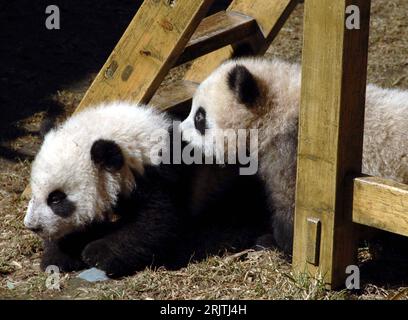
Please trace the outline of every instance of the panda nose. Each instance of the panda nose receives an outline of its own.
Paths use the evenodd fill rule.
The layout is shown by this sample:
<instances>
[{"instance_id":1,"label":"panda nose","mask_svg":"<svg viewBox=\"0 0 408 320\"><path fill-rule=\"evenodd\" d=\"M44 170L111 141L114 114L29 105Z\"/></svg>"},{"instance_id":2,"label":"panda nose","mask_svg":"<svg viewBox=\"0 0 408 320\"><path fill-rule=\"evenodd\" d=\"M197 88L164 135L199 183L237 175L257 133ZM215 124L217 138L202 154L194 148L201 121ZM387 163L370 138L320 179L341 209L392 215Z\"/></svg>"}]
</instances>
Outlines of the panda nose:
<instances>
[{"instance_id":1,"label":"panda nose","mask_svg":"<svg viewBox=\"0 0 408 320\"><path fill-rule=\"evenodd\" d=\"M25 221L24 219L24 224L27 229L35 233L39 233L44 230L43 229L40 223L31 221L26 217Z\"/></svg>"}]
</instances>

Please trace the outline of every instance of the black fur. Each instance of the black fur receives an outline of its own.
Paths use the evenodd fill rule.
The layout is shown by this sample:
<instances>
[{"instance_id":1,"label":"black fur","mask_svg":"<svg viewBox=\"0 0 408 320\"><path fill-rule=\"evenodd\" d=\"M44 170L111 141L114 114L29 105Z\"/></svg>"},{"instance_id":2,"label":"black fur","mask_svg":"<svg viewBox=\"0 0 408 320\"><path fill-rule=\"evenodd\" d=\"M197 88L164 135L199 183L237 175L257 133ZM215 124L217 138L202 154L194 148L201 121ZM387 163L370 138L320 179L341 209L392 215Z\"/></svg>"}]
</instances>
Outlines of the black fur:
<instances>
[{"instance_id":1,"label":"black fur","mask_svg":"<svg viewBox=\"0 0 408 320\"><path fill-rule=\"evenodd\" d=\"M81 254L85 246L90 242L100 238L108 232L110 231L111 225L106 223L95 223L92 225L87 227L86 229L72 233L56 241L44 241L44 251L41 262L41 267L44 271L49 265L55 265L59 267L61 271L68 272L84 269L86 265L81 258Z\"/></svg>"},{"instance_id":2,"label":"black fur","mask_svg":"<svg viewBox=\"0 0 408 320\"><path fill-rule=\"evenodd\" d=\"M109 171L117 171L121 169L124 164L124 157L122 153L121 149L114 141L99 139L92 144L91 151L91 158L94 163L99 166Z\"/></svg>"},{"instance_id":3,"label":"black fur","mask_svg":"<svg viewBox=\"0 0 408 320\"><path fill-rule=\"evenodd\" d=\"M170 265L170 261L179 264L178 258L173 255L174 250L177 246L187 212L187 208L180 189L182 175L174 175L174 169L169 168L169 164L156 167L147 167L143 176L137 175L136 188L129 197L121 197L117 205L114 209L115 213L121 215L121 219L113 225L112 230L101 239L89 243L82 252L82 259L90 266L96 266L106 271L109 276L117 277L131 274L148 266Z\"/></svg>"},{"instance_id":4,"label":"black fur","mask_svg":"<svg viewBox=\"0 0 408 320\"><path fill-rule=\"evenodd\" d=\"M194 122L195 128L199 131L201 135L203 135L205 134L205 130L207 127L206 112L204 108L200 107L199 107L194 117Z\"/></svg>"},{"instance_id":5,"label":"black fur","mask_svg":"<svg viewBox=\"0 0 408 320\"><path fill-rule=\"evenodd\" d=\"M188 189L180 189L180 186L189 186L183 180L189 177L183 173L183 168L190 170L183 165L162 165L155 167L146 167L143 176L135 174L136 187L130 196L120 196L117 205L111 209L121 217L116 223L97 224L89 226L82 231L71 234L53 243L45 243L45 250L42 263L43 270L48 265L53 264L59 267L64 271L70 271L82 269L87 266L95 266L103 270L111 277L118 277L131 274L148 266L159 266L163 265L171 267L184 263L178 256L177 248L180 240L179 236L183 233L183 224L186 219L188 205L185 199L188 195Z\"/></svg>"},{"instance_id":6,"label":"black fur","mask_svg":"<svg viewBox=\"0 0 408 320\"><path fill-rule=\"evenodd\" d=\"M256 101L260 94L259 88L255 78L254 77L247 68L241 65L237 65L228 73L227 80L229 88L233 91L236 96L238 101L243 104L250 106Z\"/></svg>"},{"instance_id":7,"label":"black fur","mask_svg":"<svg viewBox=\"0 0 408 320\"><path fill-rule=\"evenodd\" d=\"M227 251L232 252L236 252L253 247L257 244L257 239L262 235L268 232L267 226L268 216L264 186L257 176L238 175L238 166L229 165L216 167L212 169L222 178L220 184L216 183L217 188L213 190L203 202L199 213L192 218L190 223L187 227L187 235L185 243L189 244L187 251L193 260L200 260L205 258L210 255L216 255Z\"/></svg>"},{"instance_id":8,"label":"black fur","mask_svg":"<svg viewBox=\"0 0 408 320\"><path fill-rule=\"evenodd\" d=\"M135 174L137 187L129 197L121 196L113 210L122 217L116 222L90 226L85 230L67 236L55 243L46 243L42 264L43 268L51 264L59 266L62 271L80 270L87 266L95 266L105 271L109 276L114 278L131 274L146 267L164 266L170 269L174 269L182 267L192 260L200 260L210 255L222 253L226 251L237 251L256 246L258 237L267 232L267 215L263 184L254 176L239 176L236 167L217 167L216 170L225 170L230 179L225 184L213 191L198 214L193 216L191 212L192 208L190 203L194 172L199 169L199 165L163 165L156 167L146 167L143 176Z\"/></svg>"},{"instance_id":9,"label":"black fur","mask_svg":"<svg viewBox=\"0 0 408 320\"><path fill-rule=\"evenodd\" d=\"M47 201L48 206L53 210L54 214L64 218L68 217L74 212L76 208L75 204L66 197L65 193L62 192L58 190L55 190L49 194Z\"/></svg>"},{"instance_id":10,"label":"black fur","mask_svg":"<svg viewBox=\"0 0 408 320\"><path fill-rule=\"evenodd\" d=\"M179 268L186 265L189 261L203 259L209 255L222 253L226 250L237 251L256 246L258 237L267 232L265 228L268 217L265 204L264 185L254 176L239 176L237 166L163 164L159 166L146 166L143 175L134 173L136 182L134 191L128 196L120 195L117 204L111 209L121 217L117 222L94 224L52 243L46 242L41 266L45 268L51 264L59 266L62 271L80 270L87 266L95 266L103 270L111 277L119 277L131 274L146 267L164 266L171 269ZM118 161L111 161L122 154L118 145L111 141L98 140L94 144L92 153L93 161L104 168L119 168ZM196 175L204 166L214 171L223 183L216 181L212 184L217 187L209 192L208 197L200 201L200 206L192 202L193 188L201 188L197 183Z\"/></svg>"},{"instance_id":11,"label":"black fur","mask_svg":"<svg viewBox=\"0 0 408 320\"><path fill-rule=\"evenodd\" d=\"M62 272L68 272L80 270L85 268L86 264L82 261L80 255L75 254L70 252L70 250L67 252L60 248L59 242L49 241L44 241L44 251L42 257L40 266L43 271L49 266L54 265L58 267Z\"/></svg>"}]
</instances>

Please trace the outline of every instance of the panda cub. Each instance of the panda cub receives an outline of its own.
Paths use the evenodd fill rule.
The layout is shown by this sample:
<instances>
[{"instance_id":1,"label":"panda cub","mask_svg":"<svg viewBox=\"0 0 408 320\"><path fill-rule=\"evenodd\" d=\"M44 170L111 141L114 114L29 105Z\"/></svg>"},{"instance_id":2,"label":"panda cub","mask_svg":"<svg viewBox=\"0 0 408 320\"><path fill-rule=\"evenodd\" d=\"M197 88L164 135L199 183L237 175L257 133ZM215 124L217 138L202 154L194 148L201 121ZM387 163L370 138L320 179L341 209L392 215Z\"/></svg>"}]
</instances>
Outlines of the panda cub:
<instances>
[{"instance_id":1,"label":"panda cub","mask_svg":"<svg viewBox=\"0 0 408 320\"><path fill-rule=\"evenodd\" d=\"M87 109L73 116L64 123L46 135L43 144L32 165L31 182L32 195L24 222L27 227L44 239L44 251L41 263L42 270L51 265L56 265L63 271L72 271L95 266L105 271L111 278L129 275L148 266L164 266L172 269L184 266L189 262L203 259L210 255L218 254L228 251L238 251L259 245L257 239L268 231L265 227L268 218L262 184L251 176L239 176L237 165L225 166L184 163L173 159L184 147L177 124L169 116L146 106L140 106L124 103L112 103Z\"/></svg>"},{"instance_id":2,"label":"panda cub","mask_svg":"<svg viewBox=\"0 0 408 320\"><path fill-rule=\"evenodd\" d=\"M234 130L254 128L258 130L258 147L250 156L258 159L258 175L264 183L268 205L271 214L271 230L276 245L289 254L292 249L295 194L298 119L300 100L301 70L300 65L287 63L277 59L270 60L258 58L242 58L225 62L200 84L194 96L190 113L181 125L183 139L206 152L213 153L217 157L224 156L226 150L224 144L214 144L218 136L224 134L225 129ZM363 173L391 178L406 183L408 179L408 158L406 154L408 142L402 135L408 127L408 92L379 88L370 84L367 88L367 99L363 159Z\"/></svg>"},{"instance_id":3,"label":"panda cub","mask_svg":"<svg viewBox=\"0 0 408 320\"><path fill-rule=\"evenodd\" d=\"M183 167L155 163L170 150L169 140L163 138L171 131L172 121L167 115L155 111L151 108L123 103L113 103L88 109L74 115L64 123L47 134L32 166L31 181L32 195L24 221L25 226L39 235L44 241L44 252L41 265L44 270L48 265L57 265L63 271L80 270L87 266L95 266L105 271L110 276L115 277L130 274L149 265L166 264L170 258L175 261L181 227L188 207L183 199L188 193L183 189L184 181Z\"/></svg>"}]
</instances>

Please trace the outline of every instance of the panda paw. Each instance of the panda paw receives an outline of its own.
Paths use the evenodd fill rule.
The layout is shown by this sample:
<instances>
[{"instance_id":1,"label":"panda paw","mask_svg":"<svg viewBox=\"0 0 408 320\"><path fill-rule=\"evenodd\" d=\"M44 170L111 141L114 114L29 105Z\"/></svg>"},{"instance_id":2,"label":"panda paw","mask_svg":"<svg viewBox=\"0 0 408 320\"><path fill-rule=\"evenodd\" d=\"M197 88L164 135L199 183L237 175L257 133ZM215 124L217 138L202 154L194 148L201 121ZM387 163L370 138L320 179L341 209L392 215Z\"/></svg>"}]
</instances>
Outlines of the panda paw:
<instances>
[{"instance_id":1,"label":"panda paw","mask_svg":"<svg viewBox=\"0 0 408 320\"><path fill-rule=\"evenodd\" d=\"M73 258L67 255L65 255L61 253L55 253L54 251L52 255L48 254L50 253L45 253L42 258L40 264L41 270L45 271L49 266L57 266L61 272L68 272L77 271L85 268L87 266L79 259Z\"/></svg>"},{"instance_id":2,"label":"panda paw","mask_svg":"<svg viewBox=\"0 0 408 320\"><path fill-rule=\"evenodd\" d=\"M113 253L108 243L102 239L101 240L97 240L90 243L85 247L82 253L82 259L87 265L91 267L95 267L102 270L106 272L109 277L118 277L122 275L121 272L122 267L121 262Z\"/></svg>"}]
</instances>

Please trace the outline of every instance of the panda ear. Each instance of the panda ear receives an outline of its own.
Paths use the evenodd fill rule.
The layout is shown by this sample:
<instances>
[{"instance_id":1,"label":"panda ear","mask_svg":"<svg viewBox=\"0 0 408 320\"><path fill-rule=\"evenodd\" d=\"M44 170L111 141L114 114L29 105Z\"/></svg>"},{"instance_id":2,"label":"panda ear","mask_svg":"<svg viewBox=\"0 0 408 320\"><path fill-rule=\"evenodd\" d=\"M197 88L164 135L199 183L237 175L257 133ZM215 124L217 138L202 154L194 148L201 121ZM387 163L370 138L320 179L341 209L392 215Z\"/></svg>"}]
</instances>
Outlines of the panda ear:
<instances>
[{"instance_id":1,"label":"panda ear","mask_svg":"<svg viewBox=\"0 0 408 320\"><path fill-rule=\"evenodd\" d=\"M91 160L97 165L108 171L117 171L121 169L124 164L124 157L121 149L119 145L113 141L100 139L94 142L91 148Z\"/></svg>"},{"instance_id":2,"label":"panda ear","mask_svg":"<svg viewBox=\"0 0 408 320\"><path fill-rule=\"evenodd\" d=\"M247 68L241 65L236 65L233 69L229 71L227 80L229 88L233 91L237 98L239 102L248 106L252 105L260 95L260 91L257 83L254 77Z\"/></svg>"}]
</instances>

